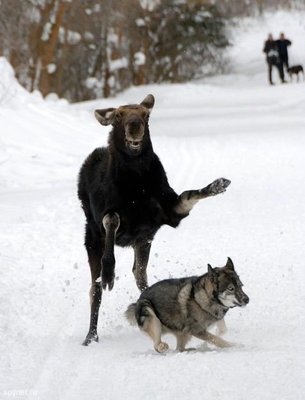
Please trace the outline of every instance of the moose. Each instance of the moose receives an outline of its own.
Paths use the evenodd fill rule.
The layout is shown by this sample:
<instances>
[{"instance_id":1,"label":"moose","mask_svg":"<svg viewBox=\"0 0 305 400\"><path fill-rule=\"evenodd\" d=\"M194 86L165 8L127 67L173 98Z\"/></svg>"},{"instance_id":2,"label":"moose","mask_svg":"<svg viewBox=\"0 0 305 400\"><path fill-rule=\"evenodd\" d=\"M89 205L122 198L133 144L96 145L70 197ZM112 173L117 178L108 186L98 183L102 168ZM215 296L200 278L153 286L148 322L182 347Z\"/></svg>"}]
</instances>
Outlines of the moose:
<instances>
[{"instance_id":1,"label":"moose","mask_svg":"<svg viewBox=\"0 0 305 400\"><path fill-rule=\"evenodd\" d=\"M114 244L124 247L131 246L134 252L133 272L137 286L141 292L148 287L146 270L152 241L159 228L165 224L175 228L188 215L195 204L200 200L224 192L230 183L229 179L219 178L201 190L188 190L179 195L170 187L165 171L158 157L153 151L148 124L150 114L155 102L154 96L149 93L140 104L124 105L119 107L95 110L95 116L99 123L105 126L113 125L109 135L108 146L95 149L84 162L79 173L78 194L86 219L85 242L91 273L91 287L90 291L91 309L89 331L83 343L85 347L93 341L98 342L97 328L99 311L103 289L113 289L115 274Z\"/></svg>"}]
</instances>

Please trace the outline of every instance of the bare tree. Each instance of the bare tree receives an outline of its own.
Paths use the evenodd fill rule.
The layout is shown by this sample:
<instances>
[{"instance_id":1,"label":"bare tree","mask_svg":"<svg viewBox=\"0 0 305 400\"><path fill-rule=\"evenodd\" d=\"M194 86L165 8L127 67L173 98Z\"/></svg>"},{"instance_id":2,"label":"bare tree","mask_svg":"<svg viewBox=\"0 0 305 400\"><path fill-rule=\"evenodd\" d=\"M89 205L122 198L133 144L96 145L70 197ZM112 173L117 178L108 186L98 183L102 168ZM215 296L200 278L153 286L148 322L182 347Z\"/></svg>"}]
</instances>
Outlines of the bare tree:
<instances>
[{"instance_id":1,"label":"bare tree","mask_svg":"<svg viewBox=\"0 0 305 400\"><path fill-rule=\"evenodd\" d=\"M43 95L53 92L72 101L111 96L131 85L168 81L177 82L190 79L202 72L202 64L212 63L216 71L218 67L222 48L227 46L221 17L211 0L166 0L162 1L126 0L25 0L0 0L0 54L5 55L13 66L20 82L29 90L39 89Z\"/></svg>"}]
</instances>

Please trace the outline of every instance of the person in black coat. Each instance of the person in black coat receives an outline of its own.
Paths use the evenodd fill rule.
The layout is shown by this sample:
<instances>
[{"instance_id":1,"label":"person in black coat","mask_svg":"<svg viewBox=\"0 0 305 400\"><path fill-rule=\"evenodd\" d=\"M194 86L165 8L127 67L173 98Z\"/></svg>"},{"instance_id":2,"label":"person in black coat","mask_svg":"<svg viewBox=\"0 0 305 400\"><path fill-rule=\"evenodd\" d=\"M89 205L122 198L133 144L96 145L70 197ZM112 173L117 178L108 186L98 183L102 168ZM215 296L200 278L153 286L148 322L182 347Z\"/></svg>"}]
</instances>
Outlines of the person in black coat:
<instances>
[{"instance_id":1,"label":"person in black coat","mask_svg":"<svg viewBox=\"0 0 305 400\"><path fill-rule=\"evenodd\" d=\"M281 63L285 66L287 73L288 71L289 66L288 55L288 48L292 43L290 40L286 39L284 33L282 33L281 32L280 37L277 41L276 39L276 43L278 47L279 55Z\"/></svg>"},{"instance_id":2,"label":"person in black coat","mask_svg":"<svg viewBox=\"0 0 305 400\"><path fill-rule=\"evenodd\" d=\"M267 39L265 42L264 46L263 51L266 55L266 59L268 66L268 72L269 82L272 86L273 85L272 76L272 70L274 66L277 68L280 78L283 84L285 82L284 77L283 65L280 59L279 54L277 43L274 40L272 34L269 34Z\"/></svg>"}]
</instances>

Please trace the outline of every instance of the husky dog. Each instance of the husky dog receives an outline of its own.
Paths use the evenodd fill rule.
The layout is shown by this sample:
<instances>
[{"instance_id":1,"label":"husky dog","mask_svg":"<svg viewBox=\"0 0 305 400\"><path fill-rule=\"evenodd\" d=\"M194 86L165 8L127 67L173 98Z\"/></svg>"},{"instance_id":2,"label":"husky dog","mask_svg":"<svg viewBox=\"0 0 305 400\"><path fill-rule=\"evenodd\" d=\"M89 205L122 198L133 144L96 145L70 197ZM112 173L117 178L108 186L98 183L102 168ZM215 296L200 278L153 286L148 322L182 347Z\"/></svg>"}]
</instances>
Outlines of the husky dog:
<instances>
[{"instance_id":1,"label":"husky dog","mask_svg":"<svg viewBox=\"0 0 305 400\"><path fill-rule=\"evenodd\" d=\"M221 348L230 347L232 344L215 335L208 332L208 328L216 323L221 331L225 331L224 317L230 308L245 306L249 302L249 298L242 289L242 284L234 268L233 261L229 257L226 264L223 268L213 268L208 263L208 273L201 276L196 276L177 279L169 279L158 282L144 290L137 302L130 305L125 313L126 317L131 324L136 324L152 338L155 350L160 353L167 351L169 347L167 343L161 341L161 333L173 333L177 339L177 350L184 351L187 343L193 336L213 344Z\"/></svg>"}]
</instances>

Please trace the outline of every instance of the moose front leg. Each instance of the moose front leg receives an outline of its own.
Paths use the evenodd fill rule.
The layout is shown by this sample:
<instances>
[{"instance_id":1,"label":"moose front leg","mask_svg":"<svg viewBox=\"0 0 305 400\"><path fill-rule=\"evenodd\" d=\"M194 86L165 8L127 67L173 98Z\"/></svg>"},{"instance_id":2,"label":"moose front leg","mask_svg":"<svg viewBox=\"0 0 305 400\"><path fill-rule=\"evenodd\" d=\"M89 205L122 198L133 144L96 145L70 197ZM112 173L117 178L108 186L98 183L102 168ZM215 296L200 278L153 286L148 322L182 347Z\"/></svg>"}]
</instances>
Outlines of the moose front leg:
<instances>
[{"instance_id":1,"label":"moose front leg","mask_svg":"<svg viewBox=\"0 0 305 400\"><path fill-rule=\"evenodd\" d=\"M101 304L102 296L102 289L100 281L101 267L101 258L103 253L104 243L103 238L93 231L87 223L86 228L85 245L87 251L91 274L90 304L91 311L90 314L90 324L89 331L83 343L84 347L88 345L93 341L98 341L97 326L98 325L99 309Z\"/></svg>"},{"instance_id":2,"label":"moose front leg","mask_svg":"<svg viewBox=\"0 0 305 400\"><path fill-rule=\"evenodd\" d=\"M114 275L115 261L114 252L115 236L120 224L120 216L116 213L107 213L104 217L102 221L105 232L105 246L102 258L102 272L101 276L102 280L102 288L106 289L108 284L108 289L112 290L114 284L114 280L115 274Z\"/></svg>"},{"instance_id":3,"label":"moose front leg","mask_svg":"<svg viewBox=\"0 0 305 400\"><path fill-rule=\"evenodd\" d=\"M142 241L144 242L137 243L134 247L134 258L133 273L135 277L137 286L141 292L148 287L147 279L147 275L146 271L150 252L151 246L151 241Z\"/></svg>"},{"instance_id":4,"label":"moose front leg","mask_svg":"<svg viewBox=\"0 0 305 400\"><path fill-rule=\"evenodd\" d=\"M227 179L223 178L219 178L204 188L197 190L191 190L185 191L178 197L178 202L174 208L175 213L179 215L187 215L191 211L194 206L199 200L225 192L227 187L230 185L231 181Z\"/></svg>"}]
</instances>

